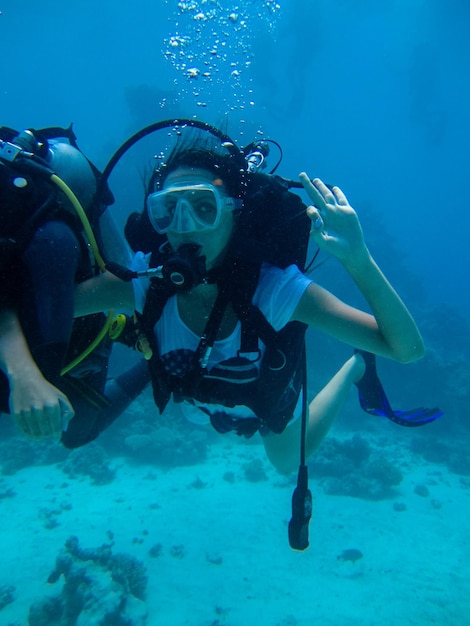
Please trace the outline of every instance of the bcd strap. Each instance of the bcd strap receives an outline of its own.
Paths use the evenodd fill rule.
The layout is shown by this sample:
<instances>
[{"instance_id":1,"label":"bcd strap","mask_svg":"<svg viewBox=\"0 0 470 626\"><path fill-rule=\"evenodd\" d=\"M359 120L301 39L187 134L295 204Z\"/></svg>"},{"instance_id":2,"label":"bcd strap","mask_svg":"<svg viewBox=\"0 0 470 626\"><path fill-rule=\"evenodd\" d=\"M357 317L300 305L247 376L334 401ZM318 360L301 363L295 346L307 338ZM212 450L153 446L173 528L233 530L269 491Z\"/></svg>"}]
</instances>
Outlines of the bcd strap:
<instances>
[{"instance_id":1,"label":"bcd strap","mask_svg":"<svg viewBox=\"0 0 470 626\"><path fill-rule=\"evenodd\" d=\"M158 280L151 280L142 314L137 314L138 319L143 333L147 338L148 342L153 353L152 358L148 361L152 382L153 395L155 403L161 414L167 405L171 395L171 390L169 386L164 366L159 353L159 349L154 330L155 325L161 316L165 305L169 297L175 294L174 292L164 281Z\"/></svg>"},{"instance_id":2,"label":"bcd strap","mask_svg":"<svg viewBox=\"0 0 470 626\"><path fill-rule=\"evenodd\" d=\"M202 376L207 367L209 357L221 325L229 300L229 295L226 289L221 289L218 293L207 323L199 343L196 353L197 362L200 369L199 376Z\"/></svg>"}]
</instances>

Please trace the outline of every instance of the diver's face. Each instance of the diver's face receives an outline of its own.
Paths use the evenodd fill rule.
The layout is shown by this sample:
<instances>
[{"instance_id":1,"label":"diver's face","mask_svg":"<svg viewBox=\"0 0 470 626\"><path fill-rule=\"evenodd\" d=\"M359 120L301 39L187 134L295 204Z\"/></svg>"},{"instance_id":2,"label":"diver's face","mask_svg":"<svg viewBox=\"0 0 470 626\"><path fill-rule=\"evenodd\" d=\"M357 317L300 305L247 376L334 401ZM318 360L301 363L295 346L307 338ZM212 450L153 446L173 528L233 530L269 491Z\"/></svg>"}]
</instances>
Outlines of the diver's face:
<instances>
[{"instance_id":1,"label":"diver's face","mask_svg":"<svg viewBox=\"0 0 470 626\"><path fill-rule=\"evenodd\" d=\"M168 241L175 251L183 244L193 243L201 246L201 256L206 256L206 268L210 269L216 266L222 260L227 248L233 231L234 217L232 210L226 209L221 211L220 218L216 227L211 229L203 230L198 229L193 231L187 229L183 232L169 229L167 233ZM167 190L175 187L208 184L216 187L223 197L228 197L225 187L220 180L211 172L204 169L187 167L185 166L177 169L169 174L164 183L163 190Z\"/></svg>"}]
</instances>

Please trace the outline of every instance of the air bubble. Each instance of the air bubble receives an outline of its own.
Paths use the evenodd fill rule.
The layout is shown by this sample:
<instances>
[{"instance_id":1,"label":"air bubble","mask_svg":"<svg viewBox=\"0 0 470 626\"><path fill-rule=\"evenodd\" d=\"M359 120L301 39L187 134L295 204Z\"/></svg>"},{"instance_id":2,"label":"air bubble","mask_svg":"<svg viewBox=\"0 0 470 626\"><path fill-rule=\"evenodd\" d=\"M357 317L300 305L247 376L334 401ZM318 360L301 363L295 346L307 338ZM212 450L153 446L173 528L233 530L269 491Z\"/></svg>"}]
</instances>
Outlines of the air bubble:
<instances>
[{"instance_id":1,"label":"air bubble","mask_svg":"<svg viewBox=\"0 0 470 626\"><path fill-rule=\"evenodd\" d=\"M254 61L252 49L253 42L259 34L268 34L272 37L280 15L280 4L274 0L239 0L235 6L227 0L190 0L177 2L174 17L169 19L174 31L165 39L162 54L172 65L176 73L184 75L186 81L201 78L197 91L185 90L184 85L177 86L179 99L183 102L189 96L197 106L209 106L213 101L226 102L227 111L249 105L254 106L256 99L248 87L254 83L248 71ZM235 86L241 93L240 98L233 90Z\"/></svg>"},{"instance_id":2,"label":"air bubble","mask_svg":"<svg viewBox=\"0 0 470 626\"><path fill-rule=\"evenodd\" d=\"M191 79L197 78L199 76L200 72L201 71L197 68L194 67L192 68L187 69L187 76Z\"/></svg>"}]
</instances>

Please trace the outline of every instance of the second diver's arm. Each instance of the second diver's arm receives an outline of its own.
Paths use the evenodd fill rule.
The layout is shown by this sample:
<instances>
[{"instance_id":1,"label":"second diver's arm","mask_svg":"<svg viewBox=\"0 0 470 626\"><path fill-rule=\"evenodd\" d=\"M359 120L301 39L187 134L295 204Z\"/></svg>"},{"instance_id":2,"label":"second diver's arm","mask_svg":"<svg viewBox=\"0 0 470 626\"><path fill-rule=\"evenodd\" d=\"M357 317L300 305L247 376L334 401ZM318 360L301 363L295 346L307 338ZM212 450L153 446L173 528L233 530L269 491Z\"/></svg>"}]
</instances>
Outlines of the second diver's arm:
<instances>
[{"instance_id":1,"label":"second diver's arm","mask_svg":"<svg viewBox=\"0 0 470 626\"><path fill-rule=\"evenodd\" d=\"M4 372L8 379L10 389L9 406L12 417L21 431L27 436L37 438L52 435L57 436L62 432L61 415L65 409L69 415L73 415L73 409L65 395L45 379L32 356L21 326L15 311L8 309L0 312L0 369Z\"/></svg>"}]
</instances>

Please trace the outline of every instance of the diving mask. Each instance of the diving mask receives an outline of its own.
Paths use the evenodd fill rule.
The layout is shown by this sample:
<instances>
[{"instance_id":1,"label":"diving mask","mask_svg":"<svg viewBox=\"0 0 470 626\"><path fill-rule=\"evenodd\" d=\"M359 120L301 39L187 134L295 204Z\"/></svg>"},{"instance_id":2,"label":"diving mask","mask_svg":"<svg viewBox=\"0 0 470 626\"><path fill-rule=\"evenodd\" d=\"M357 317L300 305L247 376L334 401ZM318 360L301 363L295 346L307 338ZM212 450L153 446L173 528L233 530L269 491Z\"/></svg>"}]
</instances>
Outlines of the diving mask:
<instances>
[{"instance_id":1,"label":"diving mask","mask_svg":"<svg viewBox=\"0 0 470 626\"><path fill-rule=\"evenodd\" d=\"M216 229L220 222L222 214L227 211L231 211L238 207L239 201L226 195L215 186L209 183L202 184L171 186L161 191L151 193L147 199L147 208L150 221L157 232L163 234L169 231L174 231L179 233L204 231Z\"/></svg>"}]
</instances>

